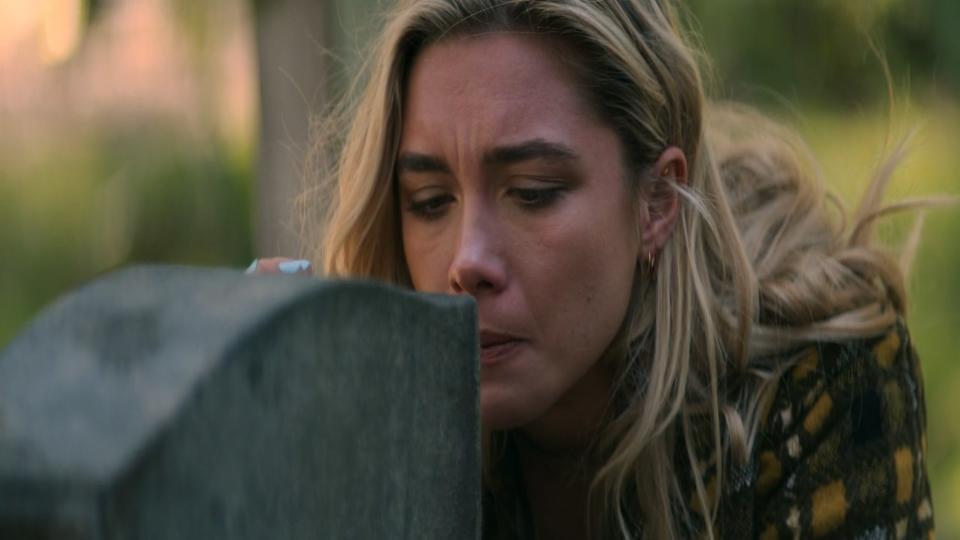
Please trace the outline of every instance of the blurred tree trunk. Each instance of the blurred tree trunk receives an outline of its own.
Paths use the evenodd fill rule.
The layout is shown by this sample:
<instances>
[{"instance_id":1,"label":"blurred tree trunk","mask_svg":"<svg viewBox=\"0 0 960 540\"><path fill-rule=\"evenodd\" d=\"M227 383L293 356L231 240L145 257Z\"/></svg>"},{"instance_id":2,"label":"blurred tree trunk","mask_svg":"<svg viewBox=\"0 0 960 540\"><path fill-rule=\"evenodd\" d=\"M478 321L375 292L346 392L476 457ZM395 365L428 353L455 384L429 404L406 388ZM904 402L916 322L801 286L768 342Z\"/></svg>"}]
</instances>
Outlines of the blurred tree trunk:
<instances>
[{"instance_id":1,"label":"blurred tree trunk","mask_svg":"<svg viewBox=\"0 0 960 540\"><path fill-rule=\"evenodd\" d=\"M263 0L256 3L256 32L260 102L260 129L257 183L254 200L254 248L256 256L264 257L280 255L294 257L300 254L298 228L293 211L293 202L303 187L303 167L308 141L311 112L322 110L327 91L325 84L328 58L323 54L332 44L325 24L330 2L318 0Z\"/></svg>"},{"instance_id":2,"label":"blurred tree trunk","mask_svg":"<svg viewBox=\"0 0 960 540\"><path fill-rule=\"evenodd\" d=\"M260 129L258 174L255 204L254 248L257 256L295 256L302 252L299 237L299 226L293 211L293 202L303 189L305 154L309 144L310 116L324 110L329 95L344 87L345 78L351 76L359 62L359 54L376 28L376 19L370 16L381 3L377 0L254 0L260 94Z\"/></svg>"}]
</instances>

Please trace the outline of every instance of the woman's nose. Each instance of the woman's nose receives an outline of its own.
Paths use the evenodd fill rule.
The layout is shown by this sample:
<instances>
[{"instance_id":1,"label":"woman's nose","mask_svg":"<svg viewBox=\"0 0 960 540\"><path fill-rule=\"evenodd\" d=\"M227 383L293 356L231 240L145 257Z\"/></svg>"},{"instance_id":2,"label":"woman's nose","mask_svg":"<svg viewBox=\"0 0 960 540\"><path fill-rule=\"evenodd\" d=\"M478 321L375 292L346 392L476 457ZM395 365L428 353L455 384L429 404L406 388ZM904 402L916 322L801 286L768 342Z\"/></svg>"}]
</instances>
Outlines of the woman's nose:
<instances>
[{"instance_id":1,"label":"woman's nose","mask_svg":"<svg viewBox=\"0 0 960 540\"><path fill-rule=\"evenodd\" d=\"M464 221L459 238L459 243L449 270L450 289L456 294L469 294L474 296L499 292L505 287L507 280L506 270L495 229L489 218L478 217Z\"/></svg>"}]
</instances>

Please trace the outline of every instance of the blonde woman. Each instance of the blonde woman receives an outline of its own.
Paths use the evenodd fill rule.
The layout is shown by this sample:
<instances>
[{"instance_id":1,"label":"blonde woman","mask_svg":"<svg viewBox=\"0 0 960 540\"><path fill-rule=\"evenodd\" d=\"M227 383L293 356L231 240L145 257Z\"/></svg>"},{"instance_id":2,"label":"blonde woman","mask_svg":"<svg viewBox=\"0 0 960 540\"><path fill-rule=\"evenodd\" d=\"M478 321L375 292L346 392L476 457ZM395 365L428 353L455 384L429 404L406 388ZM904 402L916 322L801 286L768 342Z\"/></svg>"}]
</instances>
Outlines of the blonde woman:
<instances>
[{"instance_id":1,"label":"blonde woman","mask_svg":"<svg viewBox=\"0 0 960 540\"><path fill-rule=\"evenodd\" d=\"M790 138L760 117L736 108L711 106L704 97L696 56L679 29L675 8L665 0L408 0L396 6L371 60L367 83L351 112L352 125L342 139L322 138L318 157L340 146L339 160L327 168L318 160L320 187L306 209L321 213L323 237L314 258L328 275L373 278L422 291L472 295L480 315L481 408L485 442L484 538L925 538L934 529L924 459L924 408L920 373L903 322L905 289L899 266L870 243L885 176L878 177L846 230L828 212L825 195Z\"/></svg>"}]
</instances>

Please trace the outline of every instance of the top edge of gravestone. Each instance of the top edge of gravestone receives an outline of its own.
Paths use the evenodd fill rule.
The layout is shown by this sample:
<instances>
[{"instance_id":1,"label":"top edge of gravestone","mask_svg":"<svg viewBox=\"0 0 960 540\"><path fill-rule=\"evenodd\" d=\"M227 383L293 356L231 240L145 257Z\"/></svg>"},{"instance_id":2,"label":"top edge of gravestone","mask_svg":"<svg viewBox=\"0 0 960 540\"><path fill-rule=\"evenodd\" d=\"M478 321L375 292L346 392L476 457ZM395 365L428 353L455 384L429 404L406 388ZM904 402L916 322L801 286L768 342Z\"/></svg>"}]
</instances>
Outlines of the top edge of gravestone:
<instances>
[{"instance_id":1,"label":"top edge of gravestone","mask_svg":"<svg viewBox=\"0 0 960 540\"><path fill-rule=\"evenodd\" d=\"M303 303L321 302L330 295L352 295L365 302L387 297L396 302L438 310L460 319L475 320L472 299L447 295L427 295L367 280L329 280L303 276L249 275L230 269L146 265L129 267L98 278L68 294L46 309L0 353L0 483L37 481L55 476L72 484L99 484L117 475L161 428L175 417L196 386L229 354L230 349L267 320Z\"/></svg>"}]
</instances>

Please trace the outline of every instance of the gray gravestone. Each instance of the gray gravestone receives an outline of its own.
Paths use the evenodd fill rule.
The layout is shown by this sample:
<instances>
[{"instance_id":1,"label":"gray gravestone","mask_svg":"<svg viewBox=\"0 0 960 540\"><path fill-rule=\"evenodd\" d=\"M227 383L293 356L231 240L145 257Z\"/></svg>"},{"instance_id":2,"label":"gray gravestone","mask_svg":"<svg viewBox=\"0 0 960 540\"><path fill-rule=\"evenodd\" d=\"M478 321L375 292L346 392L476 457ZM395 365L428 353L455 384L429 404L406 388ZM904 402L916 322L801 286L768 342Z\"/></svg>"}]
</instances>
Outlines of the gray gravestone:
<instances>
[{"instance_id":1,"label":"gray gravestone","mask_svg":"<svg viewBox=\"0 0 960 540\"><path fill-rule=\"evenodd\" d=\"M245 276L236 271L143 266L119 272L88 285L49 308L0 355L0 538L151 539L478 538L480 526L480 468L477 349L474 307L468 299L420 295L365 282L331 282L290 276Z\"/></svg>"}]
</instances>

